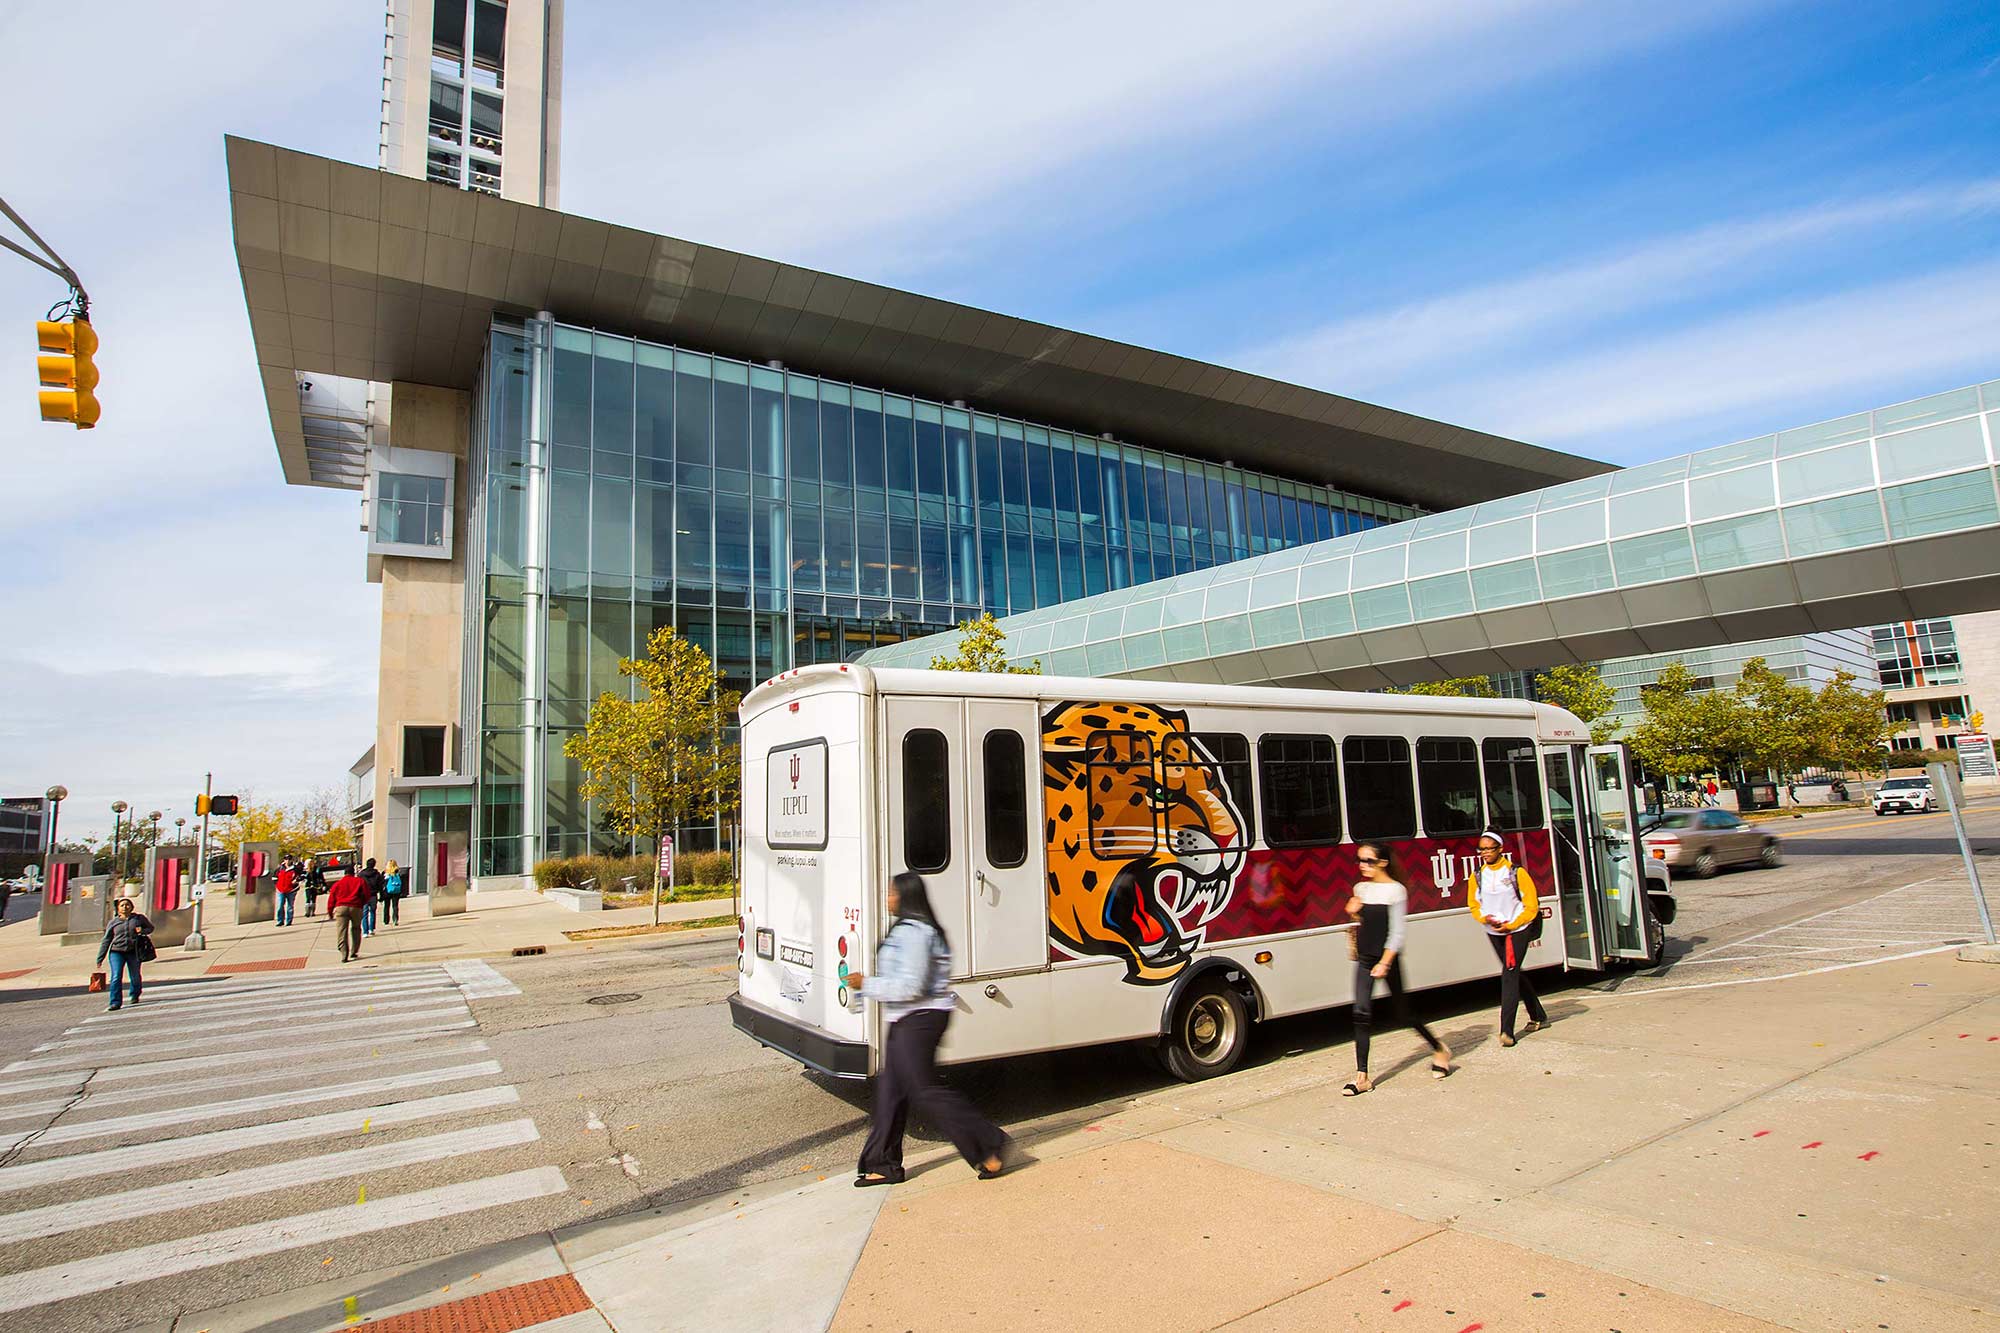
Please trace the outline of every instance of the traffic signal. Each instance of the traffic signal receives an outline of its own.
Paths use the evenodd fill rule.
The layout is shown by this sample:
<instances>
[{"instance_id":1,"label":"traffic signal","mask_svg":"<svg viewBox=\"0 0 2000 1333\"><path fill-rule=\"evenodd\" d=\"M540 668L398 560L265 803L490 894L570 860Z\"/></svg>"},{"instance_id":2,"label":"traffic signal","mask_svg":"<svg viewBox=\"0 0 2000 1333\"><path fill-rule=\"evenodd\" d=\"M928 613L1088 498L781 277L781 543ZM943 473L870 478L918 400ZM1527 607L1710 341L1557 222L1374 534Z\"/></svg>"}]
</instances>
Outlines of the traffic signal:
<instances>
[{"instance_id":1,"label":"traffic signal","mask_svg":"<svg viewBox=\"0 0 2000 1333\"><path fill-rule=\"evenodd\" d=\"M100 375L93 361L100 342L88 320L77 318L62 322L41 321L37 322L38 346L46 354L38 357L39 382L45 387L39 395L42 420L73 422L78 429L90 429L98 422L101 409L94 393Z\"/></svg>"},{"instance_id":2,"label":"traffic signal","mask_svg":"<svg viewBox=\"0 0 2000 1333\"><path fill-rule=\"evenodd\" d=\"M196 795L196 815L233 816L239 814L239 797L235 795Z\"/></svg>"}]
</instances>

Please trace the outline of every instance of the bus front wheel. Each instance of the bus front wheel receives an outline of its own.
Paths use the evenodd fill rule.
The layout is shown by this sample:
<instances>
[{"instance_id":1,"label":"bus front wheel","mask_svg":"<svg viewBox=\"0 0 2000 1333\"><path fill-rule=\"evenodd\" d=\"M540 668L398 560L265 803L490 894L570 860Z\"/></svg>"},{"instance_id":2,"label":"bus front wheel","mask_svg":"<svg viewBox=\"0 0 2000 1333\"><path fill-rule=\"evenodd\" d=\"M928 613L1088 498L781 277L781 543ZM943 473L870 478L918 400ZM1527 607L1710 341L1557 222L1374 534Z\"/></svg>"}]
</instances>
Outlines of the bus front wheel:
<instances>
[{"instance_id":1,"label":"bus front wheel","mask_svg":"<svg viewBox=\"0 0 2000 1333\"><path fill-rule=\"evenodd\" d=\"M1248 1042L1249 1012L1241 996L1220 977L1195 984L1181 998L1170 1026L1158 1049L1167 1071L1183 1081L1199 1081L1228 1073L1239 1061Z\"/></svg>"}]
</instances>

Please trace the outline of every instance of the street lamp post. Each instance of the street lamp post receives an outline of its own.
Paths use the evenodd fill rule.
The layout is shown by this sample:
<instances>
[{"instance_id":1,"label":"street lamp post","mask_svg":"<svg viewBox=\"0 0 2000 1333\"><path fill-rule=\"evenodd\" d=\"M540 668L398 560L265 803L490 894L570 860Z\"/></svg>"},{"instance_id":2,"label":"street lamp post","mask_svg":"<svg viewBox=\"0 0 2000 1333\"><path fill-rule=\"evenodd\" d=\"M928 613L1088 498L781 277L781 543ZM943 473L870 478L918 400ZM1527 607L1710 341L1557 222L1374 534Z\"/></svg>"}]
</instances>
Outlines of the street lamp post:
<instances>
[{"instance_id":1,"label":"street lamp post","mask_svg":"<svg viewBox=\"0 0 2000 1333\"><path fill-rule=\"evenodd\" d=\"M184 830L187 823L186 817L176 817L175 822L177 831L176 838L177 843L184 842L185 838Z\"/></svg>"},{"instance_id":2,"label":"street lamp post","mask_svg":"<svg viewBox=\"0 0 2000 1333\"><path fill-rule=\"evenodd\" d=\"M44 794L51 805L48 844L43 865L43 882L48 883L53 858L56 854L58 822L61 802L69 796L68 788L59 784L49 787Z\"/></svg>"},{"instance_id":3,"label":"street lamp post","mask_svg":"<svg viewBox=\"0 0 2000 1333\"><path fill-rule=\"evenodd\" d=\"M111 872L114 880L114 890L123 883L122 864L122 845L121 836L123 815L130 808L124 800L113 801L111 808L114 813L113 863Z\"/></svg>"}]
</instances>

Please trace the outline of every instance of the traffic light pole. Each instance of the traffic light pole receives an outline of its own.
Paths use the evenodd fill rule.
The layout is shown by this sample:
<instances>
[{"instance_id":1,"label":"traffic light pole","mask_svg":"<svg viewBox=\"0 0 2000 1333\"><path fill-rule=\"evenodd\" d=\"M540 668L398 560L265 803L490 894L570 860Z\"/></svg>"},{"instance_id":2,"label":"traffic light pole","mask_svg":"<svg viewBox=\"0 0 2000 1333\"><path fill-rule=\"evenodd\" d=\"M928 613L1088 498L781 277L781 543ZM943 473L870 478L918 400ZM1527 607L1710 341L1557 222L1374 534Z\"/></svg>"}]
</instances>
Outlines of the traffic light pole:
<instances>
[{"instance_id":1,"label":"traffic light pole","mask_svg":"<svg viewBox=\"0 0 2000 1333\"><path fill-rule=\"evenodd\" d=\"M75 292L80 315L88 317L88 295L74 270L33 229L4 199L0 197L0 212L10 220L46 255L47 259L1 236L0 245L63 279Z\"/></svg>"},{"instance_id":2,"label":"traffic light pole","mask_svg":"<svg viewBox=\"0 0 2000 1333\"><path fill-rule=\"evenodd\" d=\"M202 919L207 887L207 860L209 840L209 807L213 784L211 771L205 775L205 784L201 826L199 835L193 923L191 931L184 941L184 951L196 952L205 950L205 938L202 932Z\"/></svg>"}]
</instances>

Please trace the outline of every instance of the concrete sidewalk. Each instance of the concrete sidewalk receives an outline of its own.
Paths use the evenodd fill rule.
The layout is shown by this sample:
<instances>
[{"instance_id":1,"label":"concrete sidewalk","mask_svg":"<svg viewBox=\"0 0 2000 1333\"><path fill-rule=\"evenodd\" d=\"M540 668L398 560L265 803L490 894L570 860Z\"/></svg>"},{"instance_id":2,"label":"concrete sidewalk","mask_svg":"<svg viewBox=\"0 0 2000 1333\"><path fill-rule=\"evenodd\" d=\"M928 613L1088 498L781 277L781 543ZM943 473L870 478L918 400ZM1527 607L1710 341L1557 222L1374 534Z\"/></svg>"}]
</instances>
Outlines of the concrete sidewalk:
<instances>
[{"instance_id":1,"label":"concrete sidewalk","mask_svg":"<svg viewBox=\"0 0 2000 1333\"><path fill-rule=\"evenodd\" d=\"M1342 1100L1352 1054L1344 1044L1014 1129L1031 1160L1001 1180L983 1183L944 1149L912 1156L912 1180L897 1188L854 1190L846 1173L718 1195L691 1206L629 1215L491 1249L183 1319L177 1329L501 1328L477 1310L544 1300L550 1330L991 1329L1384 1329L1434 1333L1511 1330L2000 1329L2000 1197L1993 1126L2000 1121L2000 969L1937 956L1730 989L1628 996L1569 991L1550 1002L1557 1024L1503 1051L1483 1010L1438 1025L1463 1066L1443 1083L1427 1076L1422 1048L1406 1033L1379 1038L1378 1090Z\"/></svg>"},{"instance_id":2,"label":"concrete sidewalk","mask_svg":"<svg viewBox=\"0 0 2000 1333\"><path fill-rule=\"evenodd\" d=\"M399 925L383 925L363 942L362 959L378 963L432 962L458 958L510 957L517 948L539 947L549 952L607 947L617 940L571 941L564 932L651 923L651 905L594 912L573 912L529 888L472 893L466 912L432 919L423 895L406 900ZM170 946L144 970L148 983L257 971L281 971L340 966L337 945L322 900L320 914L307 918L302 897L295 925L284 928L270 922L234 925L234 897L218 896L207 899L203 927L208 949L195 954ZM33 918L0 927L0 991L85 984L96 954L95 942L63 945L60 936L40 936ZM731 915L731 898L662 904L663 923Z\"/></svg>"}]
</instances>

